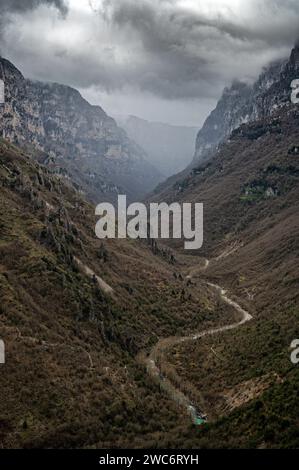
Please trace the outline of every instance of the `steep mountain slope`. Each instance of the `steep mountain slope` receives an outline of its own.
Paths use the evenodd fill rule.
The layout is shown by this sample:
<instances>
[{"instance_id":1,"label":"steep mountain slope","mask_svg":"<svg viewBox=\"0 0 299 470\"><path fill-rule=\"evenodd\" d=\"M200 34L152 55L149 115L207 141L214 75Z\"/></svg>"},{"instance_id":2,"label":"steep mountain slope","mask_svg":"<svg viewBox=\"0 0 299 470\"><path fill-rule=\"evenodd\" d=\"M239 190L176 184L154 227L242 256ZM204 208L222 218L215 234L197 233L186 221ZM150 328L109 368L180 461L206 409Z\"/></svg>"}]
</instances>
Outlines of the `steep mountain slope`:
<instances>
[{"instance_id":1,"label":"steep mountain slope","mask_svg":"<svg viewBox=\"0 0 299 470\"><path fill-rule=\"evenodd\" d=\"M194 153L194 143L197 131L196 128L179 126L175 126L163 123L146 121L135 116L128 116L130 117L117 119L120 125L126 130L127 134L145 150L148 156L149 161L164 175L168 177L181 171L189 165Z\"/></svg>"},{"instance_id":2,"label":"steep mountain slope","mask_svg":"<svg viewBox=\"0 0 299 470\"><path fill-rule=\"evenodd\" d=\"M230 89L226 88L214 111L210 114L196 138L195 155L190 165L180 173L172 176L158 185L148 199L160 199L173 192L173 188L182 188L189 176L192 169L197 173L201 172L200 167L206 168L206 163L213 159L220 145L228 140L233 131L237 129L243 124L269 117L277 112L277 110L290 104L291 88L291 82L299 77L299 45L292 50L289 60L283 60L273 63L266 67L254 85L250 85L240 82L235 82Z\"/></svg>"},{"instance_id":3,"label":"steep mountain slope","mask_svg":"<svg viewBox=\"0 0 299 470\"><path fill-rule=\"evenodd\" d=\"M198 445L221 447L263 447L298 447L298 406L297 393L299 382L299 369L290 360L290 344L298 335L299 305L298 285L299 279L298 263L299 259L299 108L287 99L286 91L297 73L294 68L290 74L282 76L282 82L273 86L272 93L264 97L264 102L279 104L278 108L269 116L237 128L226 143L222 144L209 162L196 168L185 178L155 196L161 201L204 202L204 246L200 253L211 260L208 268L204 273L199 267L193 276L204 285L207 281L219 284L228 290L228 296L235 295L238 302L253 315L253 320L245 327L218 337L210 337L195 343L184 343L168 351L166 368L177 380L197 391L197 401L215 421L199 438Z\"/></svg>"},{"instance_id":4,"label":"steep mountain slope","mask_svg":"<svg viewBox=\"0 0 299 470\"><path fill-rule=\"evenodd\" d=\"M299 54L299 49L294 49L290 63L284 60L273 63L266 67L256 82L252 85L240 82L235 82L231 88L226 88L214 111L209 115L202 128L197 135L195 155L192 163L193 166L210 158L218 144L226 140L234 130L244 123L253 121L261 117L270 115L285 98L285 93L289 98L290 84L289 80L285 85L283 96L279 93L274 100L267 100L268 95L274 97L273 88L278 83L282 84L281 74L287 78L296 71L296 58Z\"/></svg>"},{"instance_id":5,"label":"steep mountain slope","mask_svg":"<svg viewBox=\"0 0 299 470\"><path fill-rule=\"evenodd\" d=\"M78 91L64 85L36 82L25 80L21 73L8 61L0 58L0 77L5 83L5 105L0 107L0 133L11 142L33 147L36 151L39 161L50 165L57 173L70 178L95 202L115 198L118 193L126 193L129 199L139 198L154 187L161 179L159 172L146 161L144 152L140 147L127 137L126 133L98 106L92 106L82 98Z\"/></svg>"},{"instance_id":6,"label":"steep mountain slope","mask_svg":"<svg viewBox=\"0 0 299 470\"><path fill-rule=\"evenodd\" d=\"M6 363L1 365L0 385L3 396L0 406L0 439L2 447L115 447L177 446L180 440L172 435L192 434L189 416L172 402L147 375L141 359L161 337L190 334L194 331L231 321L234 312L224 306L218 307L217 297L199 286L196 292L179 274L185 263L179 259L173 261L168 250L132 240L97 240L94 233L95 219L94 210L72 186L13 146L2 140L0 146L0 294L0 337L6 345Z\"/></svg>"}]
</instances>

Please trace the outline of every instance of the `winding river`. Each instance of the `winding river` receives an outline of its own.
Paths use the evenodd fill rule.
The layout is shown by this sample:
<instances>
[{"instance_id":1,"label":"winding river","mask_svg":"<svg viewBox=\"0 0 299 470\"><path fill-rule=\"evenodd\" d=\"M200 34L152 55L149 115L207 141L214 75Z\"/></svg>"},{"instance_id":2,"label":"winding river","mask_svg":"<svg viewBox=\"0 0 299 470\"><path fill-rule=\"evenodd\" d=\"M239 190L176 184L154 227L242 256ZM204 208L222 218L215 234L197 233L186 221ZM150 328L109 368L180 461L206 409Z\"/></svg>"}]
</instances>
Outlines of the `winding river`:
<instances>
[{"instance_id":1,"label":"winding river","mask_svg":"<svg viewBox=\"0 0 299 470\"><path fill-rule=\"evenodd\" d=\"M190 399L174 385L172 383L161 371L157 364L159 356L162 351L164 352L177 345L190 341L196 341L203 337L215 335L220 333L238 328L252 320L253 317L236 302L229 298L226 291L218 285L207 282L207 285L213 288L220 296L223 301L224 302L234 308L240 316L240 320L232 324L199 332L189 336L179 337L173 337L160 339L152 349L150 353L145 360L148 374L156 381L158 381L160 388L164 391L179 405L185 408L187 412L190 416L194 424L200 425L207 421L207 418L203 411L198 410ZM205 265L199 270L204 271L209 267L209 260L205 260ZM194 270L185 278L187 279L191 279L194 272Z\"/></svg>"}]
</instances>

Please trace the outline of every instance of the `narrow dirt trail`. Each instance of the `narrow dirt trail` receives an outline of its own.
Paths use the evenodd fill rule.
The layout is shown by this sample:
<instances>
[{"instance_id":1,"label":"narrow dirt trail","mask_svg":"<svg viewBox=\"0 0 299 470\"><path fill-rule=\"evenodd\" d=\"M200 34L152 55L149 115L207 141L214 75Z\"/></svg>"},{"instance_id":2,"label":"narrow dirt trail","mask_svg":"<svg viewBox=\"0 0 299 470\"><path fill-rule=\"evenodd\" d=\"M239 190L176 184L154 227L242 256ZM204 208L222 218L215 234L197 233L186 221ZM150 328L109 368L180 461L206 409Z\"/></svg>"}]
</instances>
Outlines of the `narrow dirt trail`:
<instances>
[{"instance_id":1,"label":"narrow dirt trail","mask_svg":"<svg viewBox=\"0 0 299 470\"><path fill-rule=\"evenodd\" d=\"M100 277L94 273L94 271L89 268L89 267L85 265L76 257L74 257L74 258L77 263L89 277L94 278L97 282L101 290L107 294L113 294L114 292L113 288L108 284Z\"/></svg>"},{"instance_id":2,"label":"narrow dirt trail","mask_svg":"<svg viewBox=\"0 0 299 470\"><path fill-rule=\"evenodd\" d=\"M145 360L148 374L154 379L159 382L160 388L164 391L179 405L185 407L192 420L196 424L200 424L201 418L205 418L202 411L196 409L194 405L188 397L172 384L170 380L163 375L157 364L160 354L179 344L189 341L195 341L203 337L215 335L227 331L235 329L252 320L253 317L236 302L232 300L226 295L226 291L219 286L218 285L207 282L207 285L215 289L219 293L222 300L236 310L241 317L240 321L224 326L203 331L189 336L181 337L172 337L159 340L157 344L154 346L149 355ZM209 265L209 260L205 260L205 265L201 268L197 268L192 270L186 279L191 279L196 270L196 272L205 271Z\"/></svg>"}]
</instances>

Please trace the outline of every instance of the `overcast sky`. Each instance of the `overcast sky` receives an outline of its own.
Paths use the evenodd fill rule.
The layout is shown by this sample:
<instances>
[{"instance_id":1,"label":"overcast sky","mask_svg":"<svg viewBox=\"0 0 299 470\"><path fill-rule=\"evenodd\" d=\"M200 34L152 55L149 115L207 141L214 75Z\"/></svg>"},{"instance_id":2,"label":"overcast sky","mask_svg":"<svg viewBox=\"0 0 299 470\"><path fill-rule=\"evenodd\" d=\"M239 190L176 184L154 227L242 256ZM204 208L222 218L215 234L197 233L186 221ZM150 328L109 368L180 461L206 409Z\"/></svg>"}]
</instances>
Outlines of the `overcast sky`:
<instances>
[{"instance_id":1,"label":"overcast sky","mask_svg":"<svg viewBox=\"0 0 299 470\"><path fill-rule=\"evenodd\" d=\"M200 127L207 114L214 106L223 88L235 79L252 80L268 62L288 55L299 34L299 0L64 0L0 0L1 9L0 26L0 53L14 63L26 77L68 84L77 88L92 103L99 104L111 115L120 115L134 114L150 120Z\"/></svg>"}]
</instances>

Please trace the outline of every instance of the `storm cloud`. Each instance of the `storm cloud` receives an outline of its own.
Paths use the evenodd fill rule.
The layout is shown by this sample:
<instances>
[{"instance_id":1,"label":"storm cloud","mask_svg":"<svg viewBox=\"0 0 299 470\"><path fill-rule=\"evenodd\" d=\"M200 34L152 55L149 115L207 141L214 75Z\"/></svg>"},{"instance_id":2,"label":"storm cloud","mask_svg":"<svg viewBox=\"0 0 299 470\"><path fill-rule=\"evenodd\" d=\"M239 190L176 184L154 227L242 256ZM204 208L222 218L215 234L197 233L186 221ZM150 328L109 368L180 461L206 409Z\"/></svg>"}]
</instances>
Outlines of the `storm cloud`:
<instances>
[{"instance_id":1,"label":"storm cloud","mask_svg":"<svg viewBox=\"0 0 299 470\"><path fill-rule=\"evenodd\" d=\"M2 14L6 12L23 12L27 10L32 10L36 8L42 4L55 7L61 11L61 12L66 13L67 7L64 0L1 0L0 2L1 12Z\"/></svg>"},{"instance_id":2,"label":"storm cloud","mask_svg":"<svg viewBox=\"0 0 299 470\"><path fill-rule=\"evenodd\" d=\"M5 31L8 26L12 20L12 16L15 14L19 14L36 9L41 5L45 5L48 7L53 7L60 12L61 15L66 15L67 11L67 6L64 0L0 0L0 40L3 41L5 36ZM0 45L0 53L1 51L1 43Z\"/></svg>"},{"instance_id":3,"label":"storm cloud","mask_svg":"<svg viewBox=\"0 0 299 470\"><path fill-rule=\"evenodd\" d=\"M7 12L1 50L30 77L66 83L81 89L83 93L95 102L111 104L114 111L119 111L116 101L128 107L132 96L132 109L127 109L127 113L144 108L143 117L148 117L147 109L153 101L158 107L159 115L174 118L174 105L187 114L195 104L203 106L196 118L200 121L208 108L212 107L224 87L235 79L253 80L267 62L287 56L299 33L299 2L295 0L278 1L274 0L192 0L94 0L14 1L5 0L0 3Z\"/></svg>"},{"instance_id":4,"label":"storm cloud","mask_svg":"<svg viewBox=\"0 0 299 470\"><path fill-rule=\"evenodd\" d=\"M264 63L282 56L294 43L298 36L299 26L299 2L291 0L283 3L272 0L249 0L246 5L240 8L241 2L209 2L205 1L185 2L177 0L143 1L125 0L121 1L105 0L103 4L103 13L106 20L116 30L121 30L142 43L142 50L147 60L148 68L145 74L143 69L136 80L141 87L171 99L176 97L191 98L202 96L213 96L219 85L235 78L252 78Z\"/></svg>"}]
</instances>

